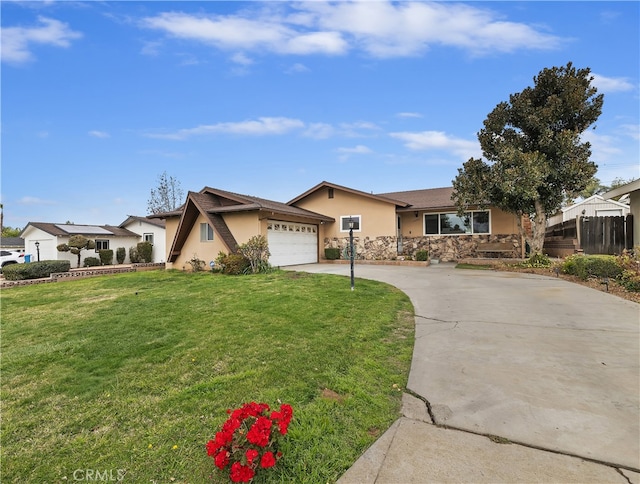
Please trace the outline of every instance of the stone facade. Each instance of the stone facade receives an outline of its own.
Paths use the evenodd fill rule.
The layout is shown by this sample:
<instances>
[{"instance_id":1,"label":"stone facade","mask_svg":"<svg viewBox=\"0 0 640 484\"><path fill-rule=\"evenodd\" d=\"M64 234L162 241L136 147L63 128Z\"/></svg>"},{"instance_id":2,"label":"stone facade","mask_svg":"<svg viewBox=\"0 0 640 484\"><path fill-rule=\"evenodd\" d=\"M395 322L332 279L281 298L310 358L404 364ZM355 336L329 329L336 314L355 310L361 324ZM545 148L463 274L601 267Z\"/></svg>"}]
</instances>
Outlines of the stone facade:
<instances>
[{"instance_id":1,"label":"stone facade","mask_svg":"<svg viewBox=\"0 0 640 484\"><path fill-rule=\"evenodd\" d=\"M449 261L455 261L465 258L473 258L478 257L476 250L478 243L493 242L503 242L513 244L513 254L504 253L503 257L510 258L517 258L521 256L521 245L520 238L516 235L462 235L458 236L434 236L402 237L402 252L398 253L398 238L389 236L371 238L367 237L363 238L354 236L354 245L357 259L372 260L395 260L404 258L415 259L416 252L420 250L427 250L431 259L438 259L444 262ZM340 248L341 258L348 258L349 237L324 238L324 248Z\"/></svg>"}]
</instances>

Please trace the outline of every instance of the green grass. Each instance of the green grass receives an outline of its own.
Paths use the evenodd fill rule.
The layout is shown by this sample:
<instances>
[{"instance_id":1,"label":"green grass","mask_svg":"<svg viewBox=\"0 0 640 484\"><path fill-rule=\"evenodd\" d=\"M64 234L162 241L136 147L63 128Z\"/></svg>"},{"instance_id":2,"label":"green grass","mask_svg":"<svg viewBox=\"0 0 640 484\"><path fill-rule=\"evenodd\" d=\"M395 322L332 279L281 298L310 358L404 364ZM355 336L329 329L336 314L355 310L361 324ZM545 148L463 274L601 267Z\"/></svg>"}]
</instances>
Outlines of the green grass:
<instances>
[{"instance_id":1,"label":"green grass","mask_svg":"<svg viewBox=\"0 0 640 484\"><path fill-rule=\"evenodd\" d=\"M494 268L493 266L484 264L475 264L463 263L459 263L454 267L457 269L481 270L493 270Z\"/></svg>"},{"instance_id":2,"label":"green grass","mask_svg":"<svg viewBox=\"0 0 640 484\"><path fill-rule=\"evenodd\" d=\"M70 482L77 468L126 473L123 482L225 482L227 477L214 470L213 460L206 455L205 445L228 415L225 411L247 401L284 402L294 406L294 419L281 449L285 458L256 482L334 482L399 416L401 389L406 385L413 346L413 311L407 296L389 285L361 279L352 293L346 278L330 275L283 272L251 276L230 276L159 271L123 274L69 282L4 289L1 295L1 326L2 482ZM341 395L339 399L322 397L325 388Z\"/></svg>"}]
</instances>

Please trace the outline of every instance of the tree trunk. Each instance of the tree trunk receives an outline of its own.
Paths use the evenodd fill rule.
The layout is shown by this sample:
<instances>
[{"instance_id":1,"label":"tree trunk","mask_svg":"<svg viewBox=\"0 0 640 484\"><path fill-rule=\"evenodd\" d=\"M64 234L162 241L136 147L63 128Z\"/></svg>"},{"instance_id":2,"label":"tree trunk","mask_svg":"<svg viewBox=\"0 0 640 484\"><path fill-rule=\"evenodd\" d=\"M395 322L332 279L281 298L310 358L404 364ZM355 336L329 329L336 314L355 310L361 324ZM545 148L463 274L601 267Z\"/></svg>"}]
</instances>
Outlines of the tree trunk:
<instances>
[{"instance_id":1,"label":"tree trunk","mask_svg":"<svg viewBox=\"0 0 640 484\"><path fill-rule=\"evenodd\" d=\"M546 214L540 201L536 199L535 204L536 214L532 221L532 235L530 244L531 250L531 254L542 254L546 230Z\"/></svg>"}]
</instances>

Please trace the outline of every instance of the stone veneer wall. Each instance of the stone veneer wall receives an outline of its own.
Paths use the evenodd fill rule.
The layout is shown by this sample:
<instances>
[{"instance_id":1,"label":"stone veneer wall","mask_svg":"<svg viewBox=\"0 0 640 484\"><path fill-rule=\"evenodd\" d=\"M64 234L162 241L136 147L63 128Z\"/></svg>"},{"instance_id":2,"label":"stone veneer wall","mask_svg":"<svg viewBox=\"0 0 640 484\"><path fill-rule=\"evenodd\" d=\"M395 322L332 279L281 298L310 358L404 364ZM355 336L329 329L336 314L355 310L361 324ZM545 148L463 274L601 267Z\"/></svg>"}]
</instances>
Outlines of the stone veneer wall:
<instances>
[{"instance_id":1,"label":"stone veneer wall","mask_svg":"<svg viewBox=\"0 0 640 484\"><path fill-rule=\"evenodd\" d=\"M513 254L503 253L501 257L513 257L517 258L521 256L521 245L519 235L461 235L459 236L436 236L404 237L402 242L403 250L399 255L397 251L397 237L386 236L373 238L366 237L362 238L354 236L354 245L356 249L357 259L374 260L395 260L402 256L415 258L415 253L419 250L428 250L430 258L445 261L454 261L464 258L472 258L477 257L476 248L479 243L494 242L504 242L513 244ZM324 248L340 248L341 258L349 244L349 237L336 238L324 238Z\"/></svg>"}]
</instances>

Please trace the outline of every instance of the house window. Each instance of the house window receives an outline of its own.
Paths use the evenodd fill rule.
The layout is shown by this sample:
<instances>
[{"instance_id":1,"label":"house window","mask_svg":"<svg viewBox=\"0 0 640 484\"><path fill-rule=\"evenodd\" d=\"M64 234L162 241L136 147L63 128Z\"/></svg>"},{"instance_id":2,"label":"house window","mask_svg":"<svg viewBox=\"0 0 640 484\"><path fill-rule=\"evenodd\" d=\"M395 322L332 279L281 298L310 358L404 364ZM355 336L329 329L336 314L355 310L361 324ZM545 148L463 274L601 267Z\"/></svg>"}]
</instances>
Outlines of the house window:
<instances>
[{"instance_id":1,"label":"house window","mask_svg":"<svg viewBox=\"0 0 640 484\"><path fill-rule=\"evenodd\" d=\"M348 216L340 216L340 232L349 232L350 229L349 224L350 219L354 220L353 221L353 231L361 231L361 215L352 215Z\"/></svg>"},{"instance_id":2,"label":"house window","mask_svg":"<svg viewBox=\"0 0 640 484\"><path fill-rule=\"evenodd\" d=\"M490 234L490 215L489 211L475 211L471 212L467 212L460 216L456 213L424 214L424 235L459 235L486 234Z\"/></svg>"},{"instance_id":3,"label":"house window","mask_svg":"<svg viewBox=\"0 0 640 484\"><path fill-rule=\"evenodd\" d=\"M143 233L143 238L144 242L148 242L152 244L154 243L154 234L152 233L145 233L144 235Z\"/></svg>"},{"instance_id":4,"label":"house window","mask_svg":"<svg viewBox=\"0 0 640 484\"><path fill-rule=\"evenodd\" d=\"M329 199L333 199L334 197L334 189L332 188L328 188L328 197Z\"/></svg>"},{"instance_id":5,"label":"house window","mask_svg":"<svg viewBox=\"0 0 640 484\"><path fill-rule=\"evenodd\" d=\"M214 240L214 236L213 229L208 223L201 223L200 226L200 241L203 242L208 241L212 241Z\"/></svg>"},{"instance_id":6,"label":"house window","mask_svg":"<svg viewBox=\"0 0 640 484\"><path fill-rule=\"evenodd\" d=\"M95 241L95 248L96 252L100 251L101 250L108 250L109 248L109 240L105 240L97 239Z\"/></svg>"}]
</instances>

